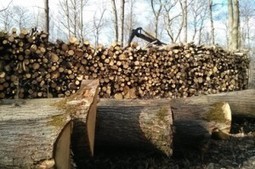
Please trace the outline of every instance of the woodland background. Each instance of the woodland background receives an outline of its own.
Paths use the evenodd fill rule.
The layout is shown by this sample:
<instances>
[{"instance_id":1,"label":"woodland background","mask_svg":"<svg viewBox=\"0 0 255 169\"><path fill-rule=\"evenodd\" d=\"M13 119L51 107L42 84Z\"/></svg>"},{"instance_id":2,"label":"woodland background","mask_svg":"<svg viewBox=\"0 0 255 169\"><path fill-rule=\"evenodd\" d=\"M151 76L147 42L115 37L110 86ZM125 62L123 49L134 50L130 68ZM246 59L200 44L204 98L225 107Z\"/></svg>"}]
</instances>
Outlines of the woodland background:
<instances>
[{"instance_id":1,"label":"woodland background","mask_svg":"<svg viewBox=\"0 0 255 169\"><path fill-rule=\"evenodd\" d=\"M59 0L55 1L47 0L28 1L11 0L0 2L0 30L9 31L13 28L24 29L22 28L30 29L33 27L49 32L49 40L52 41L59 39L66 41L73 35L82 41L88 40L96 46L99 44L109 45L113 42L118 42L125 46L127 43L131 30L137 27L142 27L154 36L164 42L169 43L189 42L193 41L197 44L206 44L210 45L218 44L226 48L235 49L245 49L249 51L254 50L255 44L255 17L255 0L154 0ZM141 45L146 43L135 38Z\"/></svg>"}]
</instances>

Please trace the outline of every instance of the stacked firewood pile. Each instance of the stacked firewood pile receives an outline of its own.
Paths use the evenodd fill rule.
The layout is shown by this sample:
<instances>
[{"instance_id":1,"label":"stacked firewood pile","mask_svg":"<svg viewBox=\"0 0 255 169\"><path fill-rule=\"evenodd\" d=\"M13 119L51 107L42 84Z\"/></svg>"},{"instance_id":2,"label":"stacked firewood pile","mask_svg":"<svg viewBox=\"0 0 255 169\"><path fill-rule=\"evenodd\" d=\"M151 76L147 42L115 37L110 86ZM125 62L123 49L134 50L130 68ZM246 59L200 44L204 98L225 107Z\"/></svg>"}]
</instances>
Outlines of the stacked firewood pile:
<instances>
[{"instance_id":1,"label":"stacked firewood pile","mask_svg":"<svg viewBox=\"0 0 255 169\"><path fill-rule=\"evenodd\" d=\"M67 44L61 41L54 43L48 42L46 33L35 31L30 32L23 30L18 34L14 31L11 33L0 32L0 98L30 98L53 97L61 97L68 96L75 92L79 89L82 79L100 79L100 97L131 98L180 97L186 97L194 95L214 93L245 89L248 83L248 70L249 60L245 54L228 52L219 47L215 47L197 46L192 43L160 47L150 47L142 48L134 43L129 47L124 48L117 44L114 44L107 48L102 46L95 48L91 46L89 42L79 43L76 38L71 38Z\"/></svg>"}]
</instances>

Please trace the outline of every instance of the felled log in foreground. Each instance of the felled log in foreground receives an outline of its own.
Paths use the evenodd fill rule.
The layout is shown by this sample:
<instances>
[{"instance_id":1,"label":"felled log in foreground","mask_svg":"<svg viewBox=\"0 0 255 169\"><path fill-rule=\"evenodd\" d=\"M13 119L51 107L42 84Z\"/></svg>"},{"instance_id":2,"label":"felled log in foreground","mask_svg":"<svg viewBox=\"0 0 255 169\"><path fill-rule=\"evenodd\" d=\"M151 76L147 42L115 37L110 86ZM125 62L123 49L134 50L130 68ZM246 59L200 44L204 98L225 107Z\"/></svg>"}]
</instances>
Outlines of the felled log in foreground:
<instances>
[{"instance_id":1,"label":"felled log in foreground","mask_svg":"<svg viewBox=\"0 0 255 169\"><path fill-rule=\"evenodd\" d=\"M74 130L77 126L75 121L78 120L83 123L78 125L83 129L80 133L80 137L86 137L90 142L83 142L83 146L89 146L90 152L93 153L94 139L95 117L96 115L95 106L97 95L98 81L83 81L83 84L80 90L74 95L65 99L44 99L22 100L0 100L0 107L0 168L9 169L34 168L49 169L47 168L70 169L70 149L73 120L74 122Z\"/></svg>"},{"instance_id":2,"label":"felled log in foreground","mask_svg":"<svg viewBox=\"0 0 255 169\"><path fill-rule=\"evenodd\" d=\"M180 102L170 104L170 100L165 100L161 99L157 100L118 100L101 99L98 105L97 125L96 136L96 145L116 145L136 147L143 147L148 140L153 145L166 154L171 156L172 137L175 143L174 148L187 147L199 149L206 145L213 130L218 129L225 132L229 132L231 124L231 111L228 103L221 102L214 104L192 104L180 101ZM155 140L151 141L151 136ZM172 130L172 125L175 130ZM165 112L172 112L166 114ZM171 113L173 113L173 118L171 114Z\"/></svg>"},{"instance_id":3,"label":"felled log in foreground","mask_svg":"<svg viewBox=\"0 0 255 169\"><path fill-rule=\"evenodd\" d=\"M192 97L188 99L179 99L171 101L171 106L174 118L174 122L173 124L175 128L174 139L174 150L179 153L188 150L186 149L191 149L196 150L203 154L203 153L207 151L210 141L211 136L214 131L219 131L223 132L227 134L230 132L232 116L230 107L227 102L203 103L196 102L196 100L193 100Z\"/></svg>"},{"instance_id":4,"label":"felled log in foreground","mask_svg":"<svg viewBox=\"0 0 255 169\"><path fill-rule=\"evenodd\" d=\"M187 102L189 102L199 104L214 104L212 103L223 101L228 102L231 108L232 114L234 116L244 117L251 118L255 118L255 89L249 89L247 90L237 91L221 93L217 94L206 95L202 96L197 96L184 99L175 99L176 102L179 102L180 100L184 100Z\"/></svg>"},{"instance_id":5,"label":"felled log in foreground","mask_svg":"<svg viewBox=\"0 0 255 169\"><path fill-rule=\"evenodd\" d=\"M2 102L0 106L0 157L0 168L8 169L31 168L50 168L54 166L63 169L70 169L70 138L72 129L71 118L65 111L59 109L52 105L57 99L35 99L33 100L27 100L9 104L12 102Z\"/></svg>"},{"instance_id":6,"label":"felled log in foreground","mask_svg":"<svg viewBox=\"0 0 255 169\"><path fill-rule=\"evenodd\" d=\"M171 109L168 101L146 100L122 100L104 99L100 99L100 101L98 104L96 136L96 146L107 146L139 148L145 150L157 150L169 156L172 155L172 139L173 134L172 125L173 122Z\"/></svg>"}]
</instances>

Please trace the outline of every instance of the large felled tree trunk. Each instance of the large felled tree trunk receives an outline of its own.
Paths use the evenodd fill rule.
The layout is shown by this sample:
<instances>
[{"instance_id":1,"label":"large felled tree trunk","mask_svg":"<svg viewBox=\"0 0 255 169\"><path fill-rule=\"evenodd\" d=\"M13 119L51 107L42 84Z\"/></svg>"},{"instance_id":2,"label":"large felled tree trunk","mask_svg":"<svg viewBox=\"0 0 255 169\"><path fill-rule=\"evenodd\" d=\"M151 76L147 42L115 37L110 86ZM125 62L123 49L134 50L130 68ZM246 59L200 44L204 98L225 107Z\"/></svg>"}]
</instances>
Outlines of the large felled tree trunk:
<instances>
[{"instance_id":1,"label":"large felled tree trunk","mask_svg":"<svg viewBox=\"0 0 255 169\"><path fill-rule=\"evenodd\" d=\"M172 137L173 133L172 126L172 113L170 107L169 102L165 101L143 100L121 100L105 99L101 99L98 105L96 137L96 146L112 146L133 148L137 148L145 150L154 150L159 151L169 156L172 154Z\"/></svg>"},{"instance_id":2,"label":"large felled tree trunk","mask_svg":"<svg viewBox=\"0 0 255 169\"><path fill-rule=\"evenodd\" d=\"M44 167L49 168L55 166L58 168L69 169L70 167L70 142L72 127L70 116L64 111L59 109L52 105L57 101L54 99L35 99L33 100L28 100L11 104L11 102L2 102L0 106L0 145L0 168L8 169L31 168L40 168Z\"/></svg>"},{"instance_id":3,"label":"large felled tree trunk","mask_svg":"<svg viewBox=\"0 0 255 169\"><path fill-rule=\"evenodd\" d=\"M181 101L170 103L170 100L120 100L122 101L101 99L98 105L97 125L96 136L96 145L104 145L138 147L145 147L145 143L149 141L150 144L157 148L162 152L168 155L171 155L170 147L172 144L172 136L175 144L174 148L180 149L184 146L187 147L200 149L207 145L211 134L215 129L219 129L225 132L229 132L231 123L231 111L228 104L223 102L220 102L216 104L210 104L190 103ZM170 113L161 113L164 112L173 112L173 120ZM174 133L172 129L172 125L175 127ZM154 140L149 139L154 137ZM165 117L168 120L164 120Z\"/></svg>"},{"instance_id":4,"label":"large felled tree trunk","mask_svg":"<svg viewBox=\"0 0 255 169\"><path fill-rule=\"evenodd\" d=\"M218 94L214 94L201 96L197 96L184 99L186 102L192 102L198 104L211 104L222 101L230 103L229 104L232 112L232 116L246 117L249 118L255 118L255 90L253 89L249 89L247 90L237 91L231 92L227 92ZM179 99L175 100L178 102L177 100Z\"/></svg>"},{"instance_id":5,"label":"large felled tree trunk","mask_svg":"<svg viewBox=\"0 0 255 169\"><path fill-rule=\"evenodd\" d=\"M172 100L171 105L174 118L173 124L175 128L174 139L174 149L177 154L182 153L189 149L198 151L202 155L206 152L209 146L212 133L220 131L227 134L230 132L232 116L230 107L227 102L203 103L197 102L191 98L187 100L183 99Z\"/></svg>"},{"instance_id":6,"label":"large felled tree trunk","mask_svg":"<svg viewBox=\"0 0 255 169\"><path fill-rule=\"evenodd\" d=\"M71 160L70 157L70 150L72 127L75 130L72 135L78 146L81 142L84 148L82 151L86 151L86 147L93 155L94 147L94 136L96 111L95 107L97 102L98 82L96 79L95 81L83 81L80 89L76 94L64 99L44 99L22 100L0 100L0 107L0 168L7 169L34 168L49 169L47 168L69 169ZM77 131L79 134L77 137Z\"/></svg>"}]
</instances>

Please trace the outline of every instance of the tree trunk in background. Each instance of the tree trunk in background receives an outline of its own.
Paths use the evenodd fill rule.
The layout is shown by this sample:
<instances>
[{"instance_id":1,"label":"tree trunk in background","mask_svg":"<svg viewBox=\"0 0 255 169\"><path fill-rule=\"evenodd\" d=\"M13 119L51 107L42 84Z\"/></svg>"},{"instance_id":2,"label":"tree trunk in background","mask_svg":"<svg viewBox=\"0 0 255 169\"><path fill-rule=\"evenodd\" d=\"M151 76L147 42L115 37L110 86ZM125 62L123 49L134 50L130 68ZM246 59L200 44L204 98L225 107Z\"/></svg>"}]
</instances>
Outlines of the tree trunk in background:
<instances>
[{"instance_id":1,"label":"tree trunk in background","mask_svg":"<svg viewBox=\"0 0 255 169\"><path fill-rule=\"evenodd\" d=\"M119 40L118 37L118 18L116 4L115 0L111 0L113 13L114 17L114 24L115 38L115 39L116 44Z\"/></svg>"},{"instance_id":2,"label":"tree trunk in background","mask_svg":"<svg viewBox=\"0 0 255 169\"><path fill-rule=\"evenodd\" d=\"M187 32L188 32L187 18L188 16L187 12L188 14L187 0L184 0L184 9L183 7L184 13L183 11L184 15L183 18L184 16L184 42L187 42L188 40L188 36L187 38L188 34Z\"/></svg>"},{"instance_id":3,"label":"tree trunk in background","mask_svg":"<svg viewBox=\"0 0 255 169\"><path fill-rule=\"evenodd\" d=\"M240 21L239 16L240 18L239 13L239 1L237 0L233 0L233 20L234 18L233 22L232 35L233 33L232 37L233 43L232 42L233 47L231 47L235 50L239 49L239 29Z\"/></svg>"},{"instance_id":4,"label":"tree trunk in background","mask_svg":"<svg viewBox=\"0 0 255 169\"><path fill-rule=\"evenodd\" d=\"M212 10L213 4L212 0L209 0L208 4L209 2L209 8L210 22L211 26L210 24L211 28L211 34L210 37L211 35L210 39L212 44L214 45L215 43L214 26L213 15L212 11L213 12Z\"/></svg>"},{"instance_id":5,"label":"tree trunk in background","mask_svg":"<svg viewBox=\"0 0 255 169\"><path fill-rule=\"evenodd\" d=\"M49 18L49 0L45 0L45 32L49 34L49 21L50 23Z\"/></svg>"},{"instance_id":6,"label":"tree trunk in background","mask_svg":"<svg viewBox=\"0 0 255 169\"><path fill-rule=\"evenodd\" d=\"M155 37L158 38L158 25L159 19L162 9L163 5L161 1L162 0L159 0L159 6L158 10L155 9L155 5L154 0L151 0L151 6L155 19L155 27L154 34L155 32Z\"/></svg>"},{"instance_id":7,"label":"tree trunk in background","mask_svg":"<svg viewBox=\"0 0 255 169\"><path fill-rule=\"evenodd\" d=\"M68 36L69 39L71 35L70 24L70 16L69 9L68 0L65 1L66 6L66 10L67 22Z\"/></svg>"},{"instance_id":8,"label":"tree trunk in background","mask_svg":"<svg viewBox=\"0 0 255 169\"><path fill-rule=\"evenodd\" d=\"M83 27L83 12L84 4L83 0L81 0L80 3L81 7L80 5L80 11L81 9L80 14L81 12L80 16L81 14L80 19L80 33L82 44L84 42Z\"/></svg>"},{"instance_id":9,"label":"tree trunk in background","mask_svg":"<svg viewBox=\"0 0 255 169\"><path fill-rule=\"evenodd\" d=\"M120 30L120 40L121 46L123 46L124 40L124 23L125 17L124 19L125 13L125 0L121 0L121 21L120 19L121 24L120 27L121 25Z\"/></svg>"},{"instance_id":10,"label":"tree trunk in background","mask_svg":"<svg viewBox=\"0 0 255 169\"><path fill-rule=\"evenodd\" d=\"M228 17L229 35L229 48L232 50L237 50L239 47L239 19L239 5L238 0L228 0Z\"/></svg>"}]
</instances>

